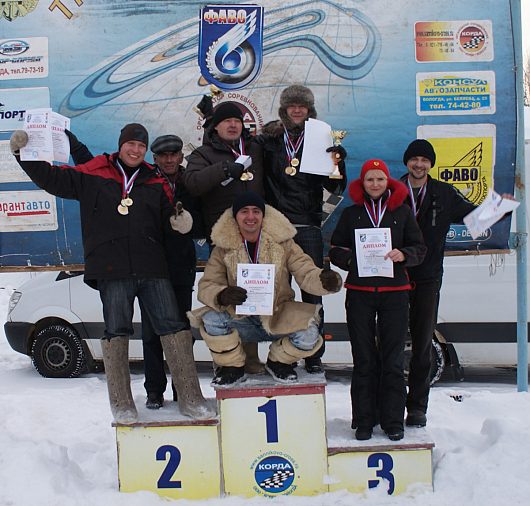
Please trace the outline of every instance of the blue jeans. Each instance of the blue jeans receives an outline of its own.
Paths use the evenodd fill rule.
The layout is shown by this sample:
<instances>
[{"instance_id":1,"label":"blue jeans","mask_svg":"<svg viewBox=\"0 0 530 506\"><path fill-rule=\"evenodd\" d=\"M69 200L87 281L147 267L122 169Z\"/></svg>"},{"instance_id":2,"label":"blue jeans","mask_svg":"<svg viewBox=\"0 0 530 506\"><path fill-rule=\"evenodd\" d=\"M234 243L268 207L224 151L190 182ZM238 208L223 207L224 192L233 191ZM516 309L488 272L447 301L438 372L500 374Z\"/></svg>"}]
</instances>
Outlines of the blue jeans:
<instances>
[{"instance_id":1,"label":"blue jeans","mask_svg":"<svg viewBox=\"0 0 530 506\"><path fill-rule=\"evenodd\" d=\"M247 316L239 319L234 318L227 312L219 312L211 310L202 316L204 327L207 333L213 336L227 335L234 330L238 331L240 338L242 342L251 342L276 341L286 335L271 335L266 332L258 316ZM319 337L319 328L313 320L307 329L294 332L287 335L292 345L301 350L306 351L311 350L317 342Z\"/></svg>"},{"instance_id":2,"label":"blue jeans","mask_svg":"<svg viewBox=\"0 0 530 506\"><path fill-rule=\"evenodd\" d=\"M293 239L301 248L304 252L310 256L317 267L323 268L323 253L324 247L321 229L315 226L306 226L304 227L296 227L297 233ZM322 297L311 294L301 290L302 301L314 304L322 304ZM319 331L324 339L324 312L322 307L320 313L320 324ZM321 358L325 351L325 342L324 340L322 346L311 356L315 358Z\"/></svg>"},{"instance_id":3,"label":"blue jeans","mask_svg":"<svg viewBox=\"0 0 530 506\"><path fill-rule=\"evenodd\" d=\"M168 279L128 279L98 279L98 287L103 307L103 312L105 324L105 338L110 339L116 336L129 336L133 334L133 326L132 326L134 299L138 297L142 315L147 318L155 334L162 336L180 331L188 327L179 317L174 291Z\"/></svg>"}]
</instances>

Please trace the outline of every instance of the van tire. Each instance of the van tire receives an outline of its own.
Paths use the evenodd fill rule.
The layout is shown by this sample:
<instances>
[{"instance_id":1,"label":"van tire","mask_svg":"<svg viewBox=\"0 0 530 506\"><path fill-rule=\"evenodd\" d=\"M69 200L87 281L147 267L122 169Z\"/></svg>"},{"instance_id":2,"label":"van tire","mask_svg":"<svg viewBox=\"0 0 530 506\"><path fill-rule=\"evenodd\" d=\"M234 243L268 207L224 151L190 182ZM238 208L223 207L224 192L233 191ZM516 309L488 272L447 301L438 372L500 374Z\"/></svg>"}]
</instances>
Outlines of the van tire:
<instances>
[{"instance_id":1,"label":"van tire","mask_svg":"<svg viewBox=\"0 0 530 506\"><path fill-rule=\"evenodd\" d=\"M33 343L31 354L33 364L36 369L43 377L52 378L70 378L79 376L86 367L86 358L85 351L82 340L74 330L67 325L53 324L40 330L37 334Z\"/></svg>"},{"instance_id":2,"label":"van tire","mask_svg":"<svg viewBox=\"0 0 530 506\"><path fill-rule=\"evenodd\" d=\"M446 367L446 353L444 348L444 344L439 342L437 338L434 335L431 344L431 362L430 385L432 385L440 379ZM411 349L410 342L407 342L405 350L405 361L404 368L405 374L408 378L409 366L412 352Z\"/></svg>"}]
</instances>

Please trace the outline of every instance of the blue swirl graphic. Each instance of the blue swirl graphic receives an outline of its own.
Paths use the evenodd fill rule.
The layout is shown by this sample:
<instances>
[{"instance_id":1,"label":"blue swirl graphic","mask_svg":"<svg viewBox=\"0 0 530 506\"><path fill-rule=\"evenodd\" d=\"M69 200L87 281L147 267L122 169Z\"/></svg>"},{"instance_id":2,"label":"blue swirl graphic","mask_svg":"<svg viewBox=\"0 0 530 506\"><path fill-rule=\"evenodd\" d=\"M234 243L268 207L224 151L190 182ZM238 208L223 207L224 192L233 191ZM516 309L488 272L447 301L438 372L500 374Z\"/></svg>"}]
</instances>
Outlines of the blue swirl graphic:
<instances>
[{"instance_id":1,"label":"blue swirl graphic","mask_svg":"<svg viewBox=\"0 0 530 506\"><path fill-rule=\"evenodd\" d=\"M285 17L278 21L265 25L263 54L270 54L286 48L300 47L310 50L330 72L347 80L358 80L370 72L378 59L381 48L381 37L374 23L366 16L356 9L344 7L336 3L323 0L316 2L311 0L298 6L300 11L294 16ZM187 37L182 33L196 27L196 21L193 20L146 43L106 65L85 79L66 96L60 107L60 113L72 117L83 114L112 100L158 76L195 60L199 41L197 35ZM366 40L363 48L358 54L350 56L342 55L330 46L320 37L306 33L326 22L326 13L320 9L300 10L305 6L313 5L316 3L327 4L358 22L365 34ZM146 71L139 75L118 81L112 80L123 66L140 55L151 55L154 46L177 34L185 39L151 61L155 63L171 58L175 58L169 63ZM265 16L272 17L287 9L282 7L268 12Z\"/></svg>"}]
</instances>

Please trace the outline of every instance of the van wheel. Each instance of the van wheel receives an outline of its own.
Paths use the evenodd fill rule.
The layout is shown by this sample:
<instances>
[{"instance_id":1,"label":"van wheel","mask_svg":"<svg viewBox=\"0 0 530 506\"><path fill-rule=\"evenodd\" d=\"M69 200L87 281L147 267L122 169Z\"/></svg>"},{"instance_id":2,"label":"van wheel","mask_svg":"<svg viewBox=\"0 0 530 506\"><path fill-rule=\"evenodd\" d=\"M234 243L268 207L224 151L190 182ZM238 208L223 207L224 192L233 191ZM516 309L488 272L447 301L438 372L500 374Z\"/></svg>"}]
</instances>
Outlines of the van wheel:
<instances>
[{"instance_id":1,"label":"van wheel","mask_svg":"<svg viewBox=\"0 0 530 506\"><path fill-rule=\"evenodd\" d=\"M442 345L437 339L433 337L431 344L431 362L430 385L432 385L440 379L444 371L446 364L446 356L443 343ZM410 342L407 342L405 350L405 362L404 366L405 374L408 378L409 366L412 352Z\"/></svg>"},{"instance_id":2,"label":"van wheel","mask_svg":"<svg viewBox=\"0 0 530 506\"><path fill-rule=\"evenodd\" d=\"M79 376L85 367L86 363L86 358L82 340L72 328L66 325L57 324L46 327L39 331L33 343L32 350L32 361L35 368L42 376L52 378L70 378Z\"/></svg>"}]
</instances>

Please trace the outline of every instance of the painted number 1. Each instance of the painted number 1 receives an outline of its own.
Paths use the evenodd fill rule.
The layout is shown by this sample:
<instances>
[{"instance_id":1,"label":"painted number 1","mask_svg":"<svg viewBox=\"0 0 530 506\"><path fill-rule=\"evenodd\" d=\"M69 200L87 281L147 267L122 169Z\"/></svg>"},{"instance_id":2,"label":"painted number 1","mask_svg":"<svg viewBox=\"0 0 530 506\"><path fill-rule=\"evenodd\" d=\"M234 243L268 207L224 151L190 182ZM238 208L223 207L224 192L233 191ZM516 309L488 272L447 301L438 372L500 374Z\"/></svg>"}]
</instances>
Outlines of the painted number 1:
<instances>
[{"instance_id":1,"label":"painted number 1","mask_svg":"<svg viewBox=\"0 0 530 506\"><path fill-rule=\"evenodd\" d=\"M169 455L169 460L157 483L157 487L160 489L175 488L182 488L181 480L171 480L181 461L181 453L178 448L170 445L164 445L159 447L156 453L156 461L163 461L167 460L167 455Z\"/></svg>"},{"instance_id":2,"label":"painted number 1","mask_svg":"<svg viewBox=\"0 0 530 506\"><path fill-rule=\"evenodd\" d=\"M266 418L266 427L267 443L278 443L278 430L277 411L277 407L276 400L269 400L268 402L258 408L258 412L264 413Z\"/></svg>"},{"instance_id":3,"label":"painted number 1","mask_svg":"<svg viewBox=\"0 0 530 506\"><path fill-rule=\"evenodd\" d=\"M383 453L373 453L368 458L367 464L369 468L378 468L376 472L376 476L381 479L384 479L388 481L388 494L390 495L394 492L395 484L395 480L391 471L393 468L393 459L389 454ZM381 481L378 478L374 480L368 480L368 487L373 488L377 487Z\"/></svg>"}]
</instances>

